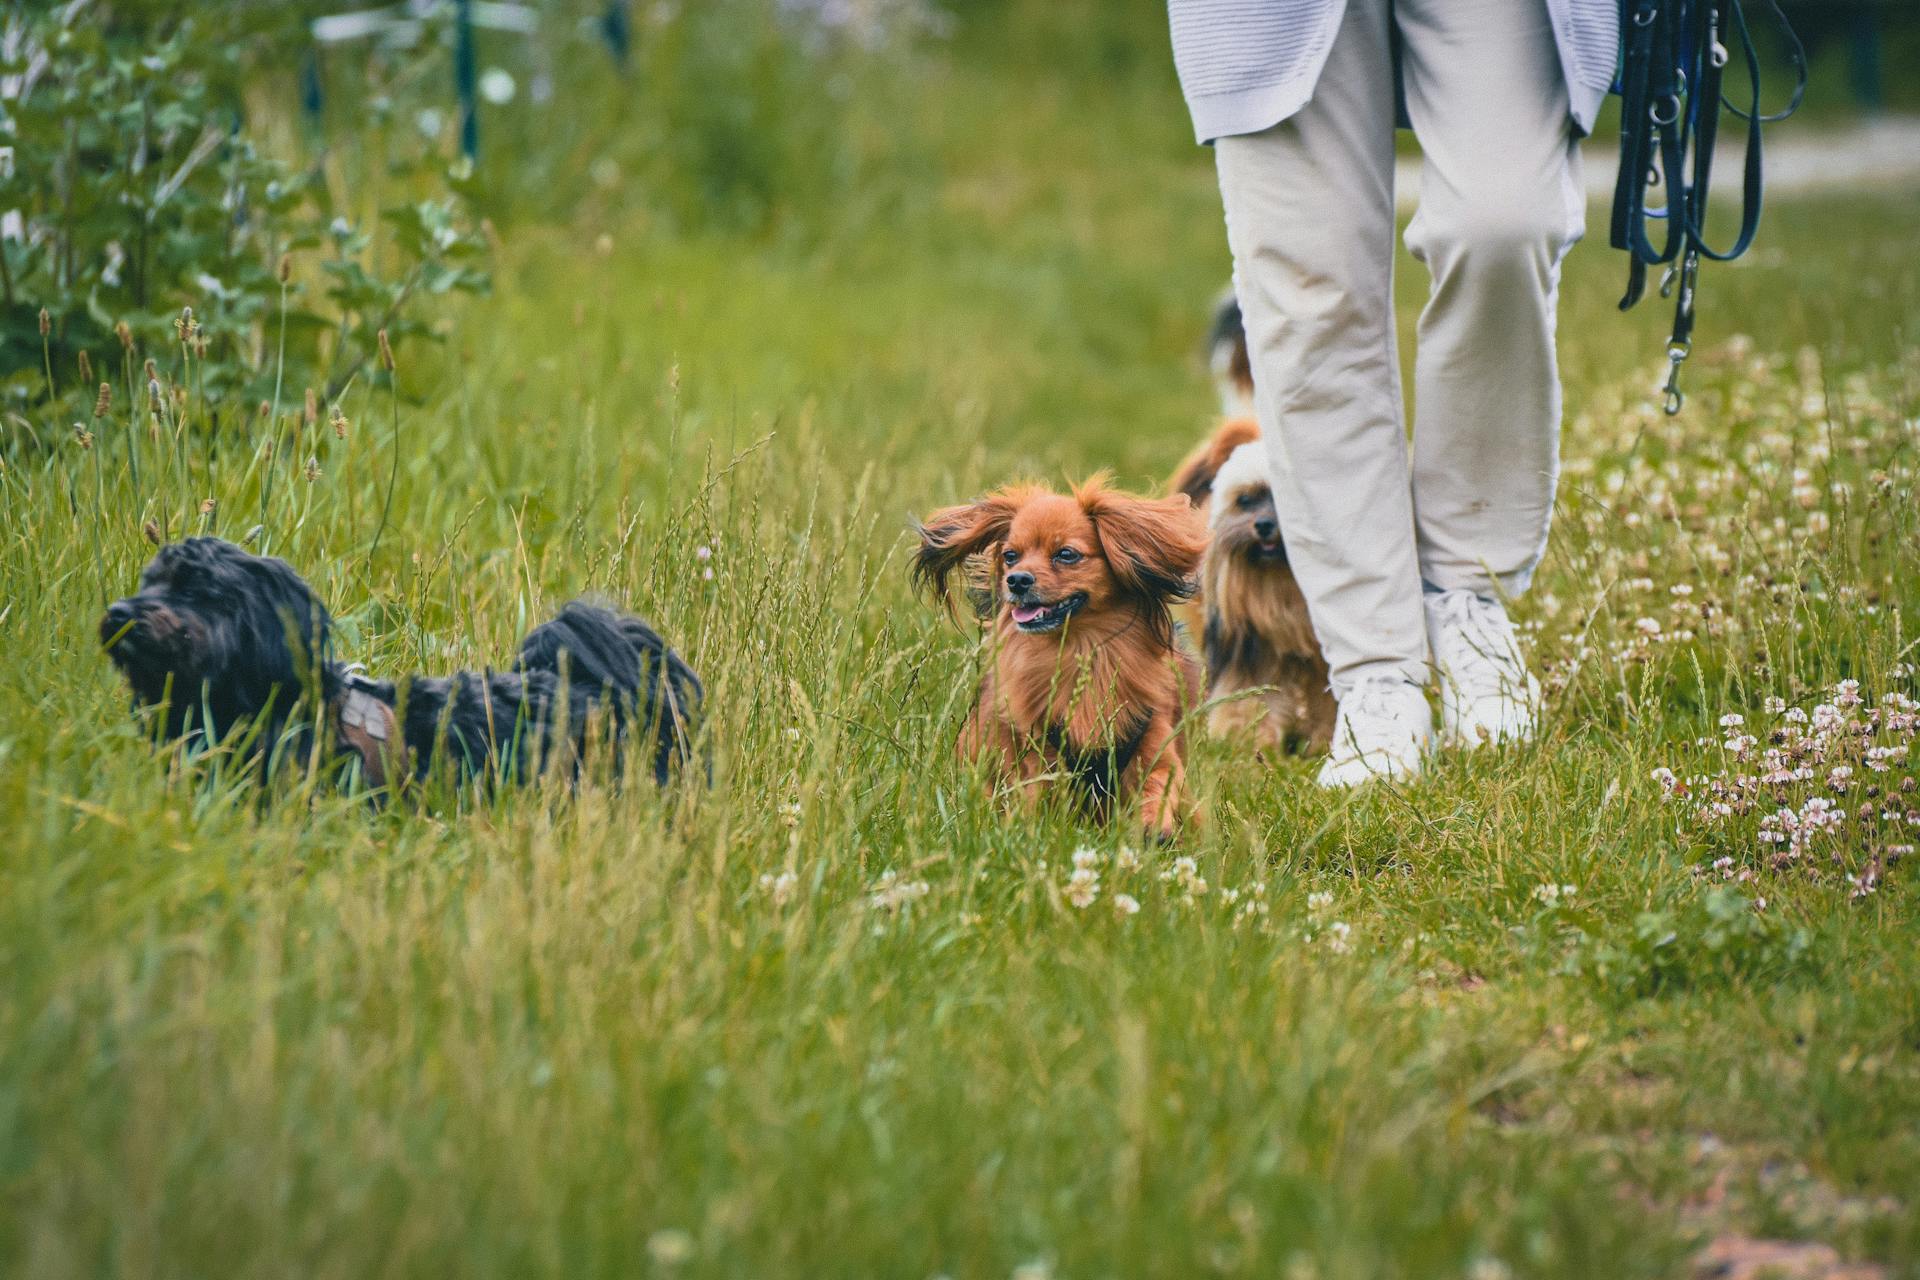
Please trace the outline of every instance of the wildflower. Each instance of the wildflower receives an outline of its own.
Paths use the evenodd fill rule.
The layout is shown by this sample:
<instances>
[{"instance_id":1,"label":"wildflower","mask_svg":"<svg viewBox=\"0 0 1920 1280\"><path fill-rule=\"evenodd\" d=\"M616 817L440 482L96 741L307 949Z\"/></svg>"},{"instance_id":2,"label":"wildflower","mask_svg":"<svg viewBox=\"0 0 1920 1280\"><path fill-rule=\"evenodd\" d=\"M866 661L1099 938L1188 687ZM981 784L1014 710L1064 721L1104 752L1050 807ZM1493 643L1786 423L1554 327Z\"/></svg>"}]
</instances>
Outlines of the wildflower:
<instances>
[{"instance_id":1,"label":"wildflower","mask_svg":"<svg viewBox=\"0 0 1920 1280\"><path fill-rule=\"evenodd\" d=\"M1319 914L1331 906L1333 902L1333 895L1326 891L1316 891L1307 896L1307 906L1310 913Z\"/></svg>"},{"instance_id":2,"label":"wildflower","mask_svg":"<svg viewBox=\"0 0 1920 1280\"><path fill-rule=\"evenodd\" d=\"M336 439L345 439L348 433L350 422L337 403L331 409L329 417L330 424Z\"/></svg>"},{"instance_id":3,"label":"wildflower","mask_svg":"<svg viewBox=\"0 0 1920 1280\"><path fill-rule=\"evenodd\" d=\"M93 435L83 424L75 422L73 426L73 432L77 442L83 450L91 450L93 443Z\"/></svg>"},{"instance_id":4,"label":"wildflower","mask_svg":"<svg viewBox=\"0 0 1920 1280\"><path fill-rule=\"evenodd\" d=\"M1641 635L1648 637L1658 636L1662 630L1662 626L1656 619L1649 617L1641 617L1635 621L1634 626Z\"/></svg>"},{"instance_id":5,"label":"wildflower","mask_svg":"<svg viewBox=\"0 0 1920 1280\"><path fill-rule=\"evenodd\" d=\"M648 1253L655 1263L664 1267L676 1266L689 1260L694 1252L694 1241L690 1234L678 1228L668 1228L653 1232L646 1241Z\"/></svg>"},{"instance_id":6,"label":"wildflower","mask_svg":"<svg viewBox=\"0 0 1920 1280\"><path fill-rule=\"evenodd\" d=\"M770 873L759 876L759 888L772 900L774 907L783 907L792 898L798 883L796 874L790 870L775 874Z\"/></svg>"},{"instance_id":7,"label":"wildflower","mask_svg":"<svg viewBox=\"0 0 1920 1280\"><path fill-rule=\"evenodd\" d=\"M1835 704L1842 708L1859 707L1863 701L1859 693L1860 685L1857 679L1843 679L1834 688Z\"/></svg>"},{"instance_id":8,"label":"wildflower","mask_svg":"<svg viewBox=\"0 0 1920 1280\"><path fill-rule=\"evenodd\" d=\"M1137 850L1124 846L1117 850L1114 856L1114 868L1119 871L1134 871L1139 869L1141 865L1141 857Z\"/></svg>"},{"instance_id":9,"label":"wildflower","mask_svg":"<svg viewBox=\"0 0 1920 1280\"><path fill-rule=\"evenodd\" d=\"M1335 954L1347 954L1351 949L1351 928L1346 922L1334 921L1327 928L1325 943L1326 948Z\"/></svg>"},{"instance_id":10,"label":"wildflower","mask_svg":"<svg viewBox=\"0 0 1920 1280\"><path fill-rule=\"evenodd\" d=\"M1032 1260L1016 1266L1011 1275L1011 1280L1052 1280L1053 1274L1051 1265L1043 1260Z\"/></svg>"},{"instance_id":11,"label":"wildflower","mask_svg":"<svg viewBox=\"0 0 1920 1280\"><path fill-rule=\"evenodd\" d=\"M1778 696L1768 696L1763 703L1763 709L1770 714L1777 715L1786 710L1786 703L1784 699Z\"/></svg>"},{"instance_id":12,"label":"wildflower","mask_svg":"<svg viewBox=\"0 0 1920 1280\"><path fill-rule=\"evenodd\" d=\"M930 885L924 880L902 880L895 871L888 869L869 890L869 904L877 910L894 911L907 907L930 892Z\"/></svg>"},{"instance_id":13,"label":"wildflower","mask_svg":"<svg viewBox=\"0 0 1920 1280\"><path fill-rule=\"evenodd\" d=\"M1728 713L1720 717L1718 724L1723 728L1736 728L1745 725L1744 717L1738 713Z\"/></svg>"},{"instance_id":14,"label":"wildflower","mask_svg":"<svg viewBox=\"0 0 1920 1280\"><path fill-rule=\"evenodd\" d=\"M1096 849L1083 847L1075 850L1071 856L1071 864L1076 869L1089 869L1096 868L1102 860L1102 856Z\"/></svg>"},{"instance_id":15,"label":"wildflower","mask_svg":"<svg viewBox=\"0 0 1920 1280\"><path fill-rule=\"evenodd\" d=\"M1070 874L1067 884L1067 899L1076 909L1086 909L1097 899L1099 891L1099 873L1090 867L1078 867Z\"/></svg>"},{"instance_id":16,"label":"wildflower","mask_svg":"<svg viewBox=\"0 0 1920 1280\"><path fill-rule=\"evenodd\" d=\"M1690 596L1693 592L1693 587L1689 584L1681 583L1670 587L1669 591L1672 596L1684 598Z\"/></svg>"},{"instance_id":17,"label":"wildflower","mask_svg":"<svg viewBox=\"0 0 1920 1280\"><path fill-rule=\"evenodd\" d=\"M216 509L216 500L210 496L203 499L199 505L198 511L204 518L212 515Z\"/></svg>"},{"instance_id":18,"label":"wildflower","mask_svg":"<svg viewBox=\"0 0 1920 1280\"><path fill-rule=\"evenodd\" d=\"M320 478L322 471L316 457L310 455L304 467L304 477L310 483L316 482Z\"/></svg>"},{"instance_id":19,"label":"wildflower","mask_svg":"<svg viewBox=\"0 0 1920 1280\"><path fill-rule=\"evenodd\" d=\"M1131 895L1124 893L1113 894L1112 902L1116 915L1122 918L1130 917L1140 912L1140 903Z\"/></svg>"},{"instance_id":20,"label":"wildflower","mask_svg":"<svg viewBox=\"0 0 1920 1280\"><path fill-rule=\"evenodd\" d=\"M694 554L696 559L703 562L711 559L713 554L712 548L704 544L696 548Z\"/></svg>"}]
</instances>

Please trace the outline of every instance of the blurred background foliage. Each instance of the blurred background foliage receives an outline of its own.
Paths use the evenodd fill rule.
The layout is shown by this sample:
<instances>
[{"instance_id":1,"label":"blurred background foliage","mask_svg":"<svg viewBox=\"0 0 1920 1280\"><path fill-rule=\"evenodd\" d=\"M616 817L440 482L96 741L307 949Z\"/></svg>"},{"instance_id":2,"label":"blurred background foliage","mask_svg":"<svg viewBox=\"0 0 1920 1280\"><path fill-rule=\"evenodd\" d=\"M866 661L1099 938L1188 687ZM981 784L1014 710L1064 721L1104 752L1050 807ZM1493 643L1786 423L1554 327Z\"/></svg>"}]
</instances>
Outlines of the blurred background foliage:
<instances>
[{"instance_id":1,"label":"blurred background foliage","mask_svg":"<svg viewBox=\"0 0 1920 1280\"><path fill-rule=\"evenodd\" d=\"M929 136L961 137L974 110L993 146L1010 138L990 118L1071 109L1076 104L1005 100L1008 86L1045 81L1051 92L1112 94L1137 81L1145 98L1165 100L1172 77L1163 0L561 0L479 8L463 92L457 0L416 0L343 15L340 0L181 5L167 0L68 0L14 7L5 21L0 106L0 211L5 217L0 383L7 447L43 440L89 410L103 381L137 398L149 358L175 382L192 381L233 415L308 388L331 400L366 368L377 329L400 339L446 328L423 301L487 288L487 236L549 223L617 227L629 238L739 237L757 250L855 256L941 200L941 163ZM1920 58L1920 10L1865 0L1851 4L1789 4L1814 58L1810 118L1833 121L1873 110L1920 111L1920 80L1886 73ZM1785 89L1784 45L1757 20L1776 86ZM473 104L478 148L462 155L462 101ZM1170 111L1153 126L1174 134L1185 122ZM930 131L928 112L962 114Z\"/></svg>"}]
</instances>

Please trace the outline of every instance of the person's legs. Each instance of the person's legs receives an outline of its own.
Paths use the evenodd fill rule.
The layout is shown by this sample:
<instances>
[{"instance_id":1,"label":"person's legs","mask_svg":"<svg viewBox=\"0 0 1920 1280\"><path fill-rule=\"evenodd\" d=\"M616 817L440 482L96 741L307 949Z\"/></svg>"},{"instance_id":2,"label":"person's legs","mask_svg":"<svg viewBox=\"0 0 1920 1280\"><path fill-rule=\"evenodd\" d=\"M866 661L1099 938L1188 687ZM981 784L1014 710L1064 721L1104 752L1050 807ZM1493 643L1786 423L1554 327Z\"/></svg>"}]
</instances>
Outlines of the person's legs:
<instances>
[{"instance_id":1,"label":"person's legs","mask_svg":"<svg viewBox=\"0 0 1920 1280\"><path fill-rule=\"evenodd\" d=\"M1419 209L1406 235L1409 250L1432 271L1432 294L1419 320L1415 373L1413 496L1421 576L1433 591L1465 590L1487 599L1524 592L1544 550L1554 501L1562 404L1554 345L1560 262L1584 229L1585 201L1563 74L1544 0L1396 0L1407 109L1424 157Z\"/></svg>"},{"instance_id":2,"label":"person's legs","mask_svg":"<svg viewBox=\"0 0 1920 1280\"><path fill-rule=\"evenodd\" d=\"M1372 677L1424 684L1428 670L1392 311L1394 108L1388 0L1351 0L1312 100L1288 121L1257 135L1221 138L1215 146L1263 437L1270 454L1282 532L1340 697Z\"/></svg>"}]
</instances>

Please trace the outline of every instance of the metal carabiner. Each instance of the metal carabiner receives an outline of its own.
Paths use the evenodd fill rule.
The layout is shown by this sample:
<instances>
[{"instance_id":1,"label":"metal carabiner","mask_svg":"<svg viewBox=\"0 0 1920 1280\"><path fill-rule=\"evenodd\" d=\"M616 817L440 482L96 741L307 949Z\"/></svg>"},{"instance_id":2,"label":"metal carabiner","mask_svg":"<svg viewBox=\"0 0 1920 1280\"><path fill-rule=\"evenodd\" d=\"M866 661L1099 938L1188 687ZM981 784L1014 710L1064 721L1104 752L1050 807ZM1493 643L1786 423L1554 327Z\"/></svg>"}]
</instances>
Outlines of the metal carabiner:
<instances>
[{"instance_id":1,"label":"metal carabiner","mask_svg":"<svg viewBox=\"0 0 1920 1280\"><path fill-rule=\"evenodd\" d=\"M1679 386L1680 369L1690 354L1690 342L1677 342L1669 344L1668 355L1670 364L1668 378L1663 389L1665 394L1664 411L1668 417L1676 416L1684 405L1685 397Z\"/></svg>"}]
</instances>

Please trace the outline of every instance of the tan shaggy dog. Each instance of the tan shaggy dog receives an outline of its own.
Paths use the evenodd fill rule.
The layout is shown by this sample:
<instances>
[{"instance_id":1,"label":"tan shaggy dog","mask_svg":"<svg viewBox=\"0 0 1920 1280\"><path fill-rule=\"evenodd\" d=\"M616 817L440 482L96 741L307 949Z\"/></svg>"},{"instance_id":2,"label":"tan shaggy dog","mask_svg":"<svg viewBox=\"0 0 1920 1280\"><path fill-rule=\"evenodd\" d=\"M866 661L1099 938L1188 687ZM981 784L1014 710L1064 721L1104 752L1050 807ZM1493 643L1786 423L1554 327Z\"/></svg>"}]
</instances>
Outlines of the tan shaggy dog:
<instances>
[{"instance_id":1,"label":"tan shaggy dog","mask_svg":"<svg viewBox=\"0 0 1920 1280\"><path fill-rule=\"evenodd\" d=\"M990 612L987 671L957 747L964 758L992 760L1002 777L1031 798L1049 781L1065 781L1084 810L1101 819L1137 798L1145 829L1158 839L1172 838L1187 808L1182 717L1199 693L1199 669L1174 643L1170 605L1188 595L1206 542L1203 524L1184 495L1152 500L1114 490L1098 475L1066 495L1028 484L1003 488L968 504L935 511L919 528L920 544L912 566L914 580L950 606L950 575L972 569Z\"/></svg>"},{"instance_id":2,"label":"tan shaggy dog","mask_svg":"<svg viewBox=\"0 0 1920 1280\"><path fill-rule=\"evenodd\" d=\"M1328 689L1329 669L1314 634L1304 597L1289 565L1260 445L1254 441L1235 448L1213 478L1209 520L1210 538L1202 566L1205 616L1203 645L1208 675L1209 731L1218 736L1250 731L1262 751L1325 750L1331 741L1337 703Z\"/></svg>"},{"instance_id":3,"label":"tan shaggy dog","mask_svg":"<svg viewBox=\"0 0 1920 1280\"><path fill-rule=\"evenodd\" d=\"M1183 460L1168 483L1169 492L1185 495L1205 520L1210 515L1215 477L1235 449L1259 438L1258 423L1251 418L1231 418L1222 423L1214 432ZM1206 587L1204 579L1194 597L1175 611L1191 635L1198 635L1204 623L1204 598Z\"/></svg>"}]
</instances>

